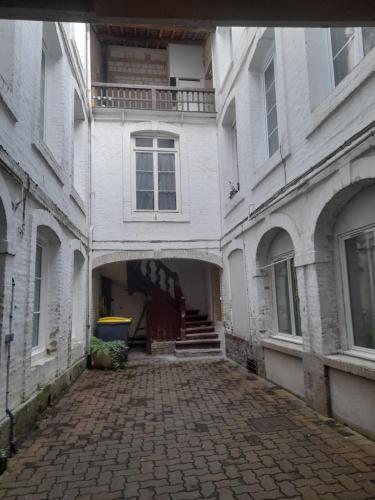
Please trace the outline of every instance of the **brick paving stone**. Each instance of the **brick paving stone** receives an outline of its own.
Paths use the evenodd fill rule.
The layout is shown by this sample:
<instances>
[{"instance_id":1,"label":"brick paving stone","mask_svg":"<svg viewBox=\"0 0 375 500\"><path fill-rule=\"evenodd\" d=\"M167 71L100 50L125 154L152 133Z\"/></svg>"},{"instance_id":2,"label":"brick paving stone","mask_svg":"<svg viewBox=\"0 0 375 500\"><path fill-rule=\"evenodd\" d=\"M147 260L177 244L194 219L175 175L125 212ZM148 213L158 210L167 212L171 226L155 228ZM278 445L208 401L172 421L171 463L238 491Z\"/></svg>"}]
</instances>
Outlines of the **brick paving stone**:
<instances>
[{"instance_id":1,"label":"brick paving stone","mask_svg":"<svg viewBox=\"0 0 375 500\"><path fill-rule=\"evenodd\" d=\"M41 422L39 429L24 443L23 447L11 461L9 470L0 479L0 499L5 500L106 500L119 499L142 500L187 500L191 499L256 500L278 499L301 500L375 500L375 444L343 426L317 414L294 396L257 377L249 378L245 372L224 361L187 360L182 362L169 362L150 358L147 363L131 364L125 372L85 372Z\"/></svg>"}]
</instances>

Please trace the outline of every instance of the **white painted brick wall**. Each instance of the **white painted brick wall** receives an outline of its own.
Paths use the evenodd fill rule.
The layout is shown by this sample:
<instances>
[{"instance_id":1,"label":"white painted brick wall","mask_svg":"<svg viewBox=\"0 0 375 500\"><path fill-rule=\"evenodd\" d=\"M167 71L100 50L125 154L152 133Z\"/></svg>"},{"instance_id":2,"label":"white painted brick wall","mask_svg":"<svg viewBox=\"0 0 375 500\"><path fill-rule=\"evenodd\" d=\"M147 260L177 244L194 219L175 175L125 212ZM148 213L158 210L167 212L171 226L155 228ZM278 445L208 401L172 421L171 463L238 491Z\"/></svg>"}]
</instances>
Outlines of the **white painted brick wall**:
<instances>
[{"instance_id":1,"label":"white painted brick wall","mask_svg":"<svg viewBox=\"0 0 375 500\"><path fill-rule=\"evenodd\" d=\"M5 102L0 102L0 153L12 170L17 170L16 161L24 173L28 174L42 194L48 196L53 203L41 203L34 197L35 185L32 194L22 190L21 184L11 175L0 169L0 197L6 210L8 247L12 255L7 255L5 275L0 277L4 295L0 339L0 424L5 417L5 381L7 349L4 340L8 330L11 294L11 279L15 280L13 331L15 339L11 346L10 389L10 406L14 409L29 398L39 389L63 372L82 355L83 351L75 349L72 353L70 348L72 293L71 284L72 280L74 244L77 238L70 228L81 232L83 241L87 244L88 226L87 217L71 198L72 187L71 154L73 143L72 129L73 89L79 85L68 59L69 55L65 49L60 28L58 29L63 55L57 66L53 68L54 84L54 93L49 95L48 107L52 118L48 126L51 149L61 168L61 179L59 180L32 144L35 139L38 111L42 26L40 22L15 21L15 30L13 95L8 98L15 115L10 114ZM53 220L61 235L60 255L51 278L53 300L50 304L50 330L55 332L58 350L38 364L31 360L32 316L34 296L34 263L36 239L35 216L38 210L43 210L45 214ZM61 220L56 221L56 206L60 210ZM83 308L87 308L87 295L85 294ZM24 222L22 200L25 195ZM81 163L81 168L88 168L88 163ZM88 143L88 125L86 120L86 134ZM83 196L88 200L87 189Z\"/></svg>"}]
</instances>

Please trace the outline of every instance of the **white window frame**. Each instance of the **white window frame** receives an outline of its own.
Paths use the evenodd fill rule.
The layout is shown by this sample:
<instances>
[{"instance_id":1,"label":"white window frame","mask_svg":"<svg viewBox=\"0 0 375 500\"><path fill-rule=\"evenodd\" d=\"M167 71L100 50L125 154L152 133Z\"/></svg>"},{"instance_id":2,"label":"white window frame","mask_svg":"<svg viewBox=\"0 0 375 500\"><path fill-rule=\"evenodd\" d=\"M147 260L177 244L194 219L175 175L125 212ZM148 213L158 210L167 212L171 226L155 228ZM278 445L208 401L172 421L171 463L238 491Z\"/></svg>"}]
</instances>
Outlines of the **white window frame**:
<instances>
[{"instance_id":1,"label":"white window frame","mask_svg":"<svg viewBox=\"0 0 375 500\"><path fill-rule=\"evenodd\" d=\"M274 260L271 265L272 298L273 318L274 324L276 328L276 333L274 336L299 343L302 343L302 331L301 335L297 335L294 304L293 287L292 266L291 262L294 258L294 253L288 254ZM276 264L282 263L287 262L288 291L289 295L289 304L292 333L289 334L284 332L280 332L279 327L279 323L277 311L277 304L276 283L275 268Z\"/></svg>"},{"instance_id":2,"label":"white window frame","mask_svg":"<svg viewBox=\"0 0 375 500\"><path fill-rule=\"evenodd\" d=\"M354 345L354 337L352 316L351 309L349 282L346 251L345 246L345 241L362 233L371 232L375 233L375 225L370 225L346 232L338 236L339 261L340 265L341 283L344 309L345 331L346 333L345 338L346 350L352 353L366 357L375 360L375 349L366 348Z\"/></svg>"},{"instance_id":3,"label":"white window frame","mask_svg":"<svg viewBox=\"0 0 375 500\"><path fill-rule=\"evenodd\" d=\"M365 56L363 42L363 32L361 27L354 27L354 65L351 71L347 73L343 79L338 83L335 82L334 65L332 45L331 30L337 28L327 28L327 41L329 52L330 67L329 68L331 84L332 89L336 88L340 83L344 81L354 68ZM340 52L345 48L347 44L341 48Z\"/></svg>"},{"instance_id":4,"label":"white window frame","mask_svg":"<svg viewBox=\"0 0 375 500\"><path fill-rule=\"evenodd\" d=\"M276 59L275 45L274 43L269 51L264 63L262 71L262 86L263 114L263 128L264 130L263 135L265 140L264 145L264 150L266 154L266 159L273 157L279 149L280 145L280 127L279 120L278 99L277 90ZM271 63L273 63L274 69L274 78L275 94L276 98L275 103L277 122L278 147L271 156L269 146L269 138L272 133L270 135L268 128L268 123L266 88L265 78L265 74ZM274 132L275 128L272 132Z\"/></svg>"},{"instance_id":5,"label":"white window frame","mask_svg":"<svg viewBox=\"0 0 375 500\"><path fill-rule=\"evenodd\" d=\"M161 213L159 214L177 213L181 213L181 181L179 155L179 146L178 139L176 136L169 134L164 135L160 134L153 135L133 134L131 139L132 149L132 161L133 165L132 170L132 211L138 213ZM176 210L159 210L158 203L159 203L158 190L158 153L173 153L175 156L175 173L176 195ZM154 195L154 209L139 209L136 204L137 202L136 197L137 193L136 184L136 152L147 152L153 154ZM157 139L174 139L174 148L161 148L157 147ZM144 147L136 146L136 138L145 138L153 140L153 147Z\"/></svg>"},{"instance_id":6,"label":"white window frame","mask_svg":"<svg viewBox=\"0 0 375 500\"><path fill-rule=\"evenodd\" d=\"M35 248L39 246L42 250L41 265L40 294L39 315L38 338L38 344L32 347L32 355L34 355L45 353L48 321L48 261L49 255L48 242L41 238L38 238ZM33 307L33 320L35 312L35 275L36 253L35 249L34 271L34 284ZM33 324L32 322L32 339L33 337Z\"/></svg>"}]
</instances>

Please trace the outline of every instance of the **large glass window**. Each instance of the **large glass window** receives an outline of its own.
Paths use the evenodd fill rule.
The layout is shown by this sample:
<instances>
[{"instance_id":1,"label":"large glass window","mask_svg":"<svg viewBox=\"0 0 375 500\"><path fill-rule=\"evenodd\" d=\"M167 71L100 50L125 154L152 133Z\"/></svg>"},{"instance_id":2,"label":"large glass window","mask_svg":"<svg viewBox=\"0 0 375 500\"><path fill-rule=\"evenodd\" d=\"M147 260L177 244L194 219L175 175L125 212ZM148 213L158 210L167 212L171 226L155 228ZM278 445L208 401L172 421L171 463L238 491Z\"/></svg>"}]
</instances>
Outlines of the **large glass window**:
<instances>
[{"instance_id":1,"label":"large glass window","mask_svg":"<svg viewBox=\"0 0 375 500\"><path fill-rule=\"evenodd\" d=\"M330 33L334 79L335 86L339 84L350 72L354 67L375 45L375 28L362 28L346 27L344 28L331 28Z\"/></svg>"},{"instance_id":2,"label":"large glass window","mask_svg":"<svg viewBox=\"0 0 375 500\"><path fill-rule=\"evenodd\" d=\"M136 185L136 210L161 211L177 211L176 171L176 157L177 153L176 144L176 140L171 138L158 138L136 137L135 142Z\"/></svg>"},{"instance_id":3,"label":"large glass window","mask_svg":"<svg viewBox=\"0 0 375 500\"><path fill-rule=\"evenodd\" d=\"M37 347L39 344L40 335L41 313L41 300L42 278L42 270L43 248L39 243L36 248L35 269L35 275L34 298L33 321L32 347Z\"/></svg>"},{"instance_id":4,"label":"large glass window","mask_svg":"<svg viewBox=\"0 0 375 500\"><path fill-rule=\"evenodd\" d=\"M301 336L301 331L299 305L298 290L296 277L293 258L289 258L275 263L273 266L274 298L276 318L278 333L283 334Z\"/></svg>"},{"instance_id":5,"label":"large glass window","mask_svg":"<svg viewBox=\"0 0 375 500\"><path fill-rule=\"evenodd\" d=\"M345 239L345 252L348 282L348 306L351 318L352 335L351 342L353 346L371 349L375 349L375 230L369 230Z\"/></svg>"},{"instance_id":6,"label":"large glass window","mask_svg":"<svg viewBox=\"0 0 375 500\"><path fill-rule=\"evenodd\" d=\"M266 107L266 123L268 147L269 156L271 156L275 153L279 146L278 126L276 98L275 75L274 59L271 59L264 72L265 103Z\"/></svg>"}]
</instances>

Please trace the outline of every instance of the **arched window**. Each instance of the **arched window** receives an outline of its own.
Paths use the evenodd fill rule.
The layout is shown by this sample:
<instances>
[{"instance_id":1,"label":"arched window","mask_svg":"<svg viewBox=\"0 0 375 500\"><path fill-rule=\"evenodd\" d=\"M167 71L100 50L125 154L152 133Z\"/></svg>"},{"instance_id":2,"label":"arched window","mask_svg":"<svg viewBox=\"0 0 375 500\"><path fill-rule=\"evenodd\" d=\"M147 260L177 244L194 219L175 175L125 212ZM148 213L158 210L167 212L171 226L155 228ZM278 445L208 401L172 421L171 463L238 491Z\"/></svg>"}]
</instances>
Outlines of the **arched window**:
<instances>
[{"instance_id":1,"label":"arched window","mask_svg":"<svg viewBox=\"0 0 375 500\"><path fill-rule=\"evenodd\" d=\"M340 264L342 292L344 307L344 323L346 328L348 348L374 354L375 344L375 185L361 191L346 205L338 218L335 228L335 236Z\"/></svg>"},{"instance_id":2,"label":"arched window","mask_svg":"<svg viewBox=\"0 0 375 500\"><path fill-rule=\"evenodd\" d=\"M32 344L33 354L40 354L44 353L49 343L52 330L56 328L55 319L51 310L56 298L56 293L59 288L58 277L58 254L60 246L60 241L55 233L48 226L39 226L37 229L37 237L35 253L34 292L33 317Z\"/></svg>"},{"instance_id":3,"label":"arched window","mask_svg":"<svg viewBox=\"0 0 375 500\"><path fill-rule=\"evenodd\" d=\"M286 231L280 230L273 239L270 245L268 255L268 267L271 271L274 320L277 335L291 335L301 337L301 328L297 282L294 264L294 247L291 239Z\"/></svg>"},{"instance_id":4,"label":"arched window","mask_svg":"<svg viewBox=\"0 0 375 500\"><path fill-rule=\"evenodd\" d=\"M172 212L176 212L180 210L179 190L177 187L179 182L178 159L178 142L176 137L162 134L153 136L140 134L133 137L133 144L135 171L135 187L134 185L135 195L133 205L135 211Z\"/></svg>"}]
</instances>

